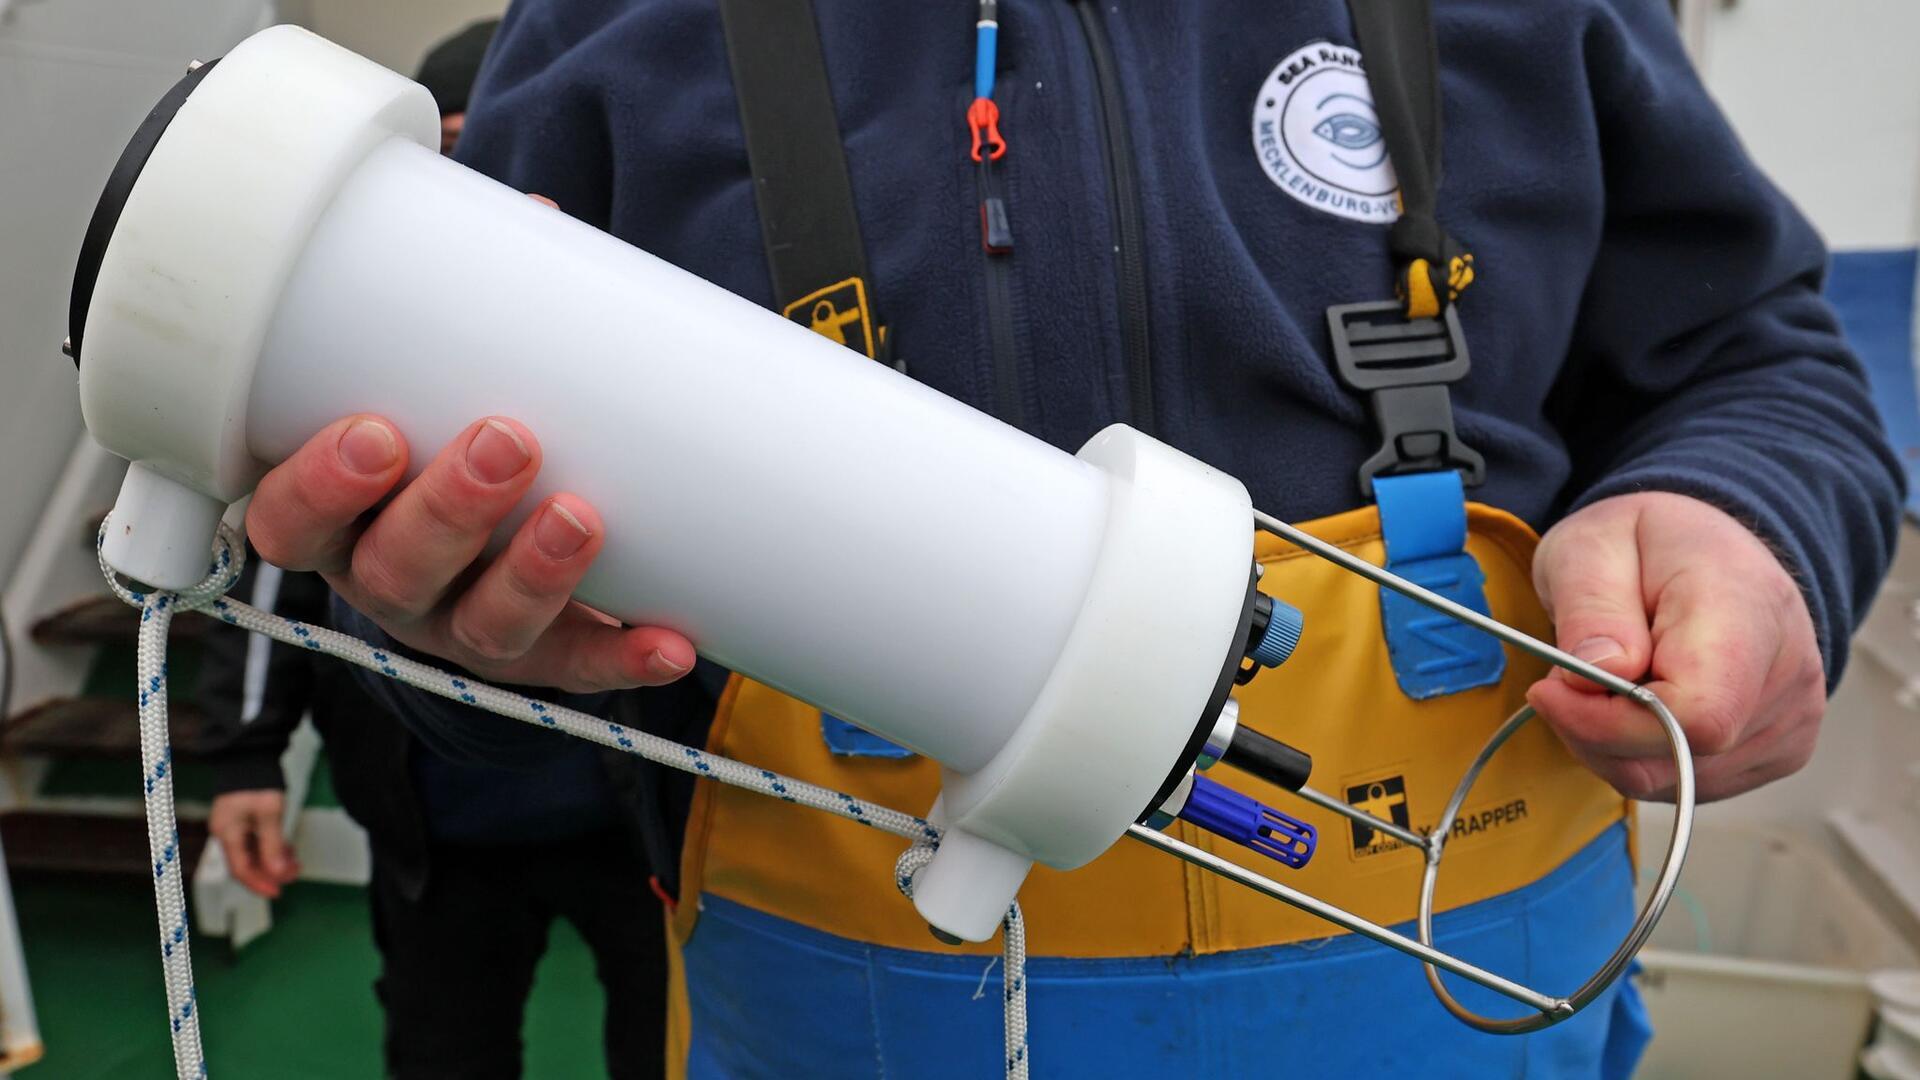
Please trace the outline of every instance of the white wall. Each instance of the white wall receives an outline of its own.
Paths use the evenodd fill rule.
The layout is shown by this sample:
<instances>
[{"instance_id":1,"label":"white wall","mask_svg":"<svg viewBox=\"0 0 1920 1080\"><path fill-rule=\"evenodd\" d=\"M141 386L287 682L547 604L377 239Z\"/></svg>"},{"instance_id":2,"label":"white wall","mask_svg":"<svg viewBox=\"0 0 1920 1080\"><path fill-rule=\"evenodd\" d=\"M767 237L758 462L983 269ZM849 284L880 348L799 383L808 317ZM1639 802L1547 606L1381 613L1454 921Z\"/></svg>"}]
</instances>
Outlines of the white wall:
<instances>
[{"instance_id":1,"label":"white wall","mask_svg":"<svg viewBox=\"0 0 1920 1080\"><path fill-rule=\"evenodd\" d=\"M1913 62L1913 44L1920 39L1920 1L1904 0L1682 0L1683 29L1703 76L1757 161L1812 219L1836 251L1920 246L1920 65ZM1920 926L1920 686L1920 525L1906 523L1895 567L1855 644L1852 663L1832 703L1813 762L1796 776L1702 811L1705 820L1774 822L1811 828L1830 822L1848 864L1904 926Z\"/></svg>"},{"instance_id":2,"label":"white wall","mask_svg":"<svg viewBox=\"0 0 1920 1080\"><path fill-rule=\"evenodd\" d=\"M1913 63L1913 44L1920 39L1920 1L1892 0L1682 0L1682 25L1703 77L1759 164L1813 220L1836 251L1920 245L1920 65ZM1883 806L1913 797L1916 789L1909 763L1920 763L1920 715L1900 689L1920 675L1920 646L1913 629L1913 605L1920 600L1920 529L1910 524L1903 530L1900 560L1856 646L1854 662L1834 701L1818 754L1803 774L1713 809L1714 814L1800 822L1820 820L1834 806Z\"/></svg>"},{"instance_id":3,"label":"white wall","mask_svg":"<svg viewBox=\"0 0 1920 1080\"><path fill-rule=\"evenodd\" d=\"M283 0L280 6L283 19L303 25L404 75L414 74L423 55L434 44L467 25L482 18L499 16L506 7L506 0Z\"/></svg>"},{"instance_id":4,"label":"white wall","mask_svg":"<svg viewBox=\"0 0 1920 1080\"><path fill-rule=\"evenodd\" d=\"M269 3L256 0L13 0L0 18L0 463L0 581L6 581L80 430L73 364L62 355L71 278L82 234L102 184L125 141L163 91L182 75L186 59L220 54L246 34L268 23Z\"/></svg>"},{"instance_id":5,"label":"white wall","mask_svg":"<svg viewBox=\"0 0 1920 1080\"><path fill-rule=\"evenodd\" d=\"M296 21L409 75L429 46L472 21L501 13L506 0L232 0L0 0L0 463L0 581L6 581L80 429L73 365L61 353L72 273L81 237L102 184L127 138L158 97L183 73L185 60L218 56L247 34L274 21Z\"/></svg>"},{"instance_id":6,"label":"white wall","mask_svg":"<svg viewBox=\"0 0 1920 1080\"><path fill-rule=\"evenodd\" d=\"M1913 52L1920 39L1920 1L1897 0L1685 0L1684 22L1703 76L1756 159L1814 221L1835 249L1907 247L1920 243L1920 67Z\"/></svg>"}]
</instances>

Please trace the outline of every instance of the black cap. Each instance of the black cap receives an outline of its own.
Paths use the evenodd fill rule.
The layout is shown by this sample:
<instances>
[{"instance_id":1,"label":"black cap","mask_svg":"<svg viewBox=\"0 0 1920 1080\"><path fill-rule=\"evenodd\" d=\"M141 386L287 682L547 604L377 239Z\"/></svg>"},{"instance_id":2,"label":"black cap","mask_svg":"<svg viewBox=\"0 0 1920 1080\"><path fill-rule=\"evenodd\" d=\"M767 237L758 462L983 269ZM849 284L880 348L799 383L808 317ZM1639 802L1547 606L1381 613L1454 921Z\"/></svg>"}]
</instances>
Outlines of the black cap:
<instances>
[{"instance_id":1,"label":"black cap","mask_svg":"<svg viewBox=\"0 0 1920 1080\"><path fill-rule=\"evenodd\" d=\"M499 25L498 18L477 22L434 46L423 59L416 79L430 91L442 117L465 112L471 90L477 78L489 44Z\"/></svg>"},{"instance_id":2,"label":"black cap","mask_svg":"<svg viewBox=\"0 0 1920 1080\"><path fill-rule=\"evenodd\" d=\"M79 366L83 333L101 264L126 202L149 157L179 109L203 77L217 64L217 59L194 66L164 94L133 134L107 180L82 242L70 297L68 354Z\"/></svg>"}]
</instances>

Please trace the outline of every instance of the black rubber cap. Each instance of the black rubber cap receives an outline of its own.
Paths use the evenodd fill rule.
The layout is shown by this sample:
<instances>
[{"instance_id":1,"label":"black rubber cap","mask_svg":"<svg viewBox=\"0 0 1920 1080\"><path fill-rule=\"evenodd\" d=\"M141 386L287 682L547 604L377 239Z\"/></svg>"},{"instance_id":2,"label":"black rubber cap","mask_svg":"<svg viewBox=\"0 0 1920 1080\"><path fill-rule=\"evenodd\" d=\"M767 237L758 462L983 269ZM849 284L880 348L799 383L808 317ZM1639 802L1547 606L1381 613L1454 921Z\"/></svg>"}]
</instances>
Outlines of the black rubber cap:
<instances>
[{"instance_id":1,"label":"black rubber cap","mask_svg":"<svg viewBox=\"0 0 1920 1080\"><path fill-rule=\"evenodd\" d=\"M127 200L148 159L182 104L217 61L209 61L190 71L164 94L134 133L109 176L82 241L70 299L69 320L70 353L77 368L80 363L82 336L103 258Z\"/></svg>"},{"instance_id":2,"label":"black rubber cap","mask_svg":"<svg viewBox=\"0 0 1920 1080\"><path fill-rule=\"evenodd\" d=\"M1298 749L1246 726L1237 727L1222 759L1226 763L1287 790L1297 791L1308 782L1312 768L1311 756Z\"/></svg>"}]
</instances>

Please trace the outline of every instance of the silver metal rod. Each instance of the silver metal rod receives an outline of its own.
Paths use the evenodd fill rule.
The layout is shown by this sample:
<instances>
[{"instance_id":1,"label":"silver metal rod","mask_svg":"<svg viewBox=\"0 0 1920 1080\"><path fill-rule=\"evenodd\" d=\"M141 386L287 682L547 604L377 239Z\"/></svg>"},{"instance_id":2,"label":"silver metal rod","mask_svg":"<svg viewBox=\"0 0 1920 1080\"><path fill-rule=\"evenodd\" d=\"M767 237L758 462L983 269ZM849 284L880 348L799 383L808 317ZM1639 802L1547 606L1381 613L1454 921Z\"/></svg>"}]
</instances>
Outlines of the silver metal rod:
<instances>
[{"instance_id":1,"label":"silver metal rod","mask_svg":"<svg viewBox=\"0 0 1920 1080\"><path fill-rule=\"evenodd\" d=\"M1668 708L1650 691L1457 602L1426 589L1256 509L1255 521L1261 529L1362 577L1489 634L1547 662L1580 675L1652 711L1667 737L1676 772L1674 821L1661 871L1646 902L1628 934L1597 972L1566 998L1550 998L1437 952L1431 947L1433 906L1438 870L1452 825L1482 769L1509 737L1535 715L1530 707L1522 708L1493 734L1462 777L1431 837L1416 841L1426 854L1417 921L1419 942L1412 942L1336 908L1192 848L1201 860L1161 843L1156 846L1423 960L1430 988L1449 1013L1476 1029L1497 1034L1517 1034L1540 1029L1566 1019L1597 998L1621 974L1651 934L1672 897L1687 853L1695 804L1695 783L1691 750L1685 731ZM1538 1015L1510 1018L1485 1017L1466 1008L1445 988L1438 969L1450 971L1534 1007ZM1352 809L1321 793L1301 791L1309 801L1352 819ZM1405 839L1390 826L1384 832Z\"/></svg>"},{"instance_id":2,"label":"silver metal rod","mask_svg":"<svg viewBox=\"0 0 1920 1080\"><path fill-rule=\"evenodd\" d=\"M1503 640L1541 659L1570 670L1616 693L1644 701L1645 692L1635 684L1457 602L1426 589L1256 509L1252 515L1260 528L1341 567Z\"/></svg>"},{"instance_id":3,"label":"silver metal rod","mask_svg":"<svg viewBox=\"0 0 1920 1080\"><path fill-rule=\"evenodd\" d=\"M1136 824L1127 829L1132 838L1317 916L1353 932L1416 957L1552 1016L1564 1008L1566 1003L1537 992L1374 923L1327 902L1318 899L1158 831Z\"/></svg>"},{"instance_id":4,"label":"silver metal rod","mask_svg":"<svg viewBox=\"0 0 1920 1080\"><path fill-rule=\"evenodd\" d=\"M1429 850L1430 840L1416 832L1370 814L1309 786L1303 785L1294 793L1306 801L1376 830L1422 851Z\"/></svg>"},{"instance_id":5,"label":"silver metal rod","mask_svg":"<svg viewBox=\"0 0 1920 1080\"><path fill-rule=\"evenodd\" d=\"M1690 840L1695 795L1691 753L1686 737L1676 719L1658 698L1648 694L1639 700L1656 715L1668 738L1676 770L1676 811L1661 872L1632 928L1602 966L1563 1002L1563 1008L1554 1015L1495 1018L1477 1014L1460 1003L1445 986L1433 964L1424 966L1430 988L1448 1012L1474 1028L1496 1034L1521 1034L1541 1029L1576 1013L1601 995L1622 974L1653 931L1674 893ZM1453 823L1483 768L1510 737L1536 715L1529 705L1520 709L1495 732L1463 775L1443 812L1422 878L1417 925L1420 941L1431 944L1435 888L1442 855Z\"/></svg>"}]
</instances>

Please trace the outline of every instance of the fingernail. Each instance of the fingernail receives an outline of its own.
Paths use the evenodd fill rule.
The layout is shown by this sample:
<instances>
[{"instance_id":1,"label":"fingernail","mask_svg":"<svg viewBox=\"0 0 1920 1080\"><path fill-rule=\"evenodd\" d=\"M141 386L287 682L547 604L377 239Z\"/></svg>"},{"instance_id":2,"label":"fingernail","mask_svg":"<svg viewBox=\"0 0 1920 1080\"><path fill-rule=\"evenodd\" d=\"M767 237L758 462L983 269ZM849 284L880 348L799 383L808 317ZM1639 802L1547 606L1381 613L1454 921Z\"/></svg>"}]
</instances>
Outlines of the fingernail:
<instances>
[{"instance_id":1,"label":"fingernail","mask_svg":"<svg viewBox=\"0 0 1920 1080\"><path fill-rule=\"evenodd\" d=\"M534 545L543 554L552 559L565 559L577 553L589 538L590 533L577 517L556 501L548 504L535 525L533 537Z\"/></svg>"},{"instance_id":2,"label":"fingernail","mask_svg":"<svg viewBox=\"0 0 1920 1080\"><path fill-rule=\"evenodd\" d=\"M344 463L352 470L363 475L376 475L389 469L398 457L398 445L393 433L385 424L373 420L363 419L355 422L343 433L337 445L337 452Z\"/></svg>"},{"instance_id":3,"label":"fingernail","mask_svg":"<svg viewBox=\"0 0 1920 1080\"><path fill-rule=\"evenodd\" d=\"M1582 640L1572 651L1575 657L1586 662L1595 664L1625 655L1625 650L1616 640L1609 637L1597 636Z\"/></svg>"},{"instance_id":4,"label":"fingernail","mask_svg":"<svg viewBox=\"0 0 1920 1080\"><path fill-rule=\"evenodd\" d=\"M646 658L645 667L649 674L659 678L675 678L686 673L690 668L676 663L668 658L661 650L656 649Z\"/></svg>"},{"instance_id":5,"label":"fingernail","mask_svg":"<svg viewBox=\"0 0 1920 1080\"><path fill-rule=\"evenodd\" d=\"M530 451L520 436L508 425L498 420L488 420L470 442L467 454L468 465L482 481L491 484L499 484L511 479L522 471L530 461Z\"/></svg>"}]
</instances>

